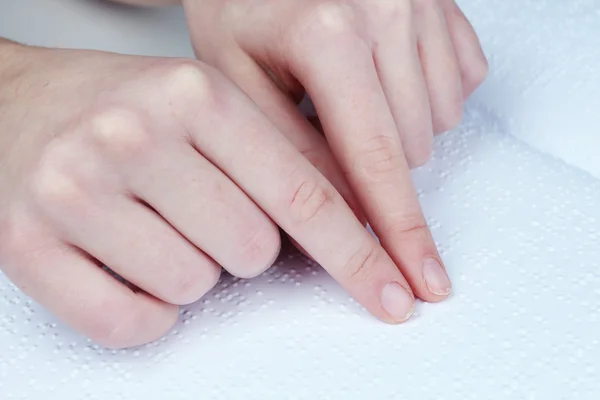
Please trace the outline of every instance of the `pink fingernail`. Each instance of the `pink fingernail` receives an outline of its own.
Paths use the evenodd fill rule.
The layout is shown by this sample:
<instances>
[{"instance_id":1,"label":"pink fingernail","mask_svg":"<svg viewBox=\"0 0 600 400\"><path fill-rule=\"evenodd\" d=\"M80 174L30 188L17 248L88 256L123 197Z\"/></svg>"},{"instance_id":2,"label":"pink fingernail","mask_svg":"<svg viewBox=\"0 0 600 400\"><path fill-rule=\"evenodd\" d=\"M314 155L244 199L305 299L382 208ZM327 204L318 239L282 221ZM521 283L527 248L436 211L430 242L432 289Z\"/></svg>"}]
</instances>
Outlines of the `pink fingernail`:
<instances>
[{"instance_id":1,"label":"pink fingernail","mask_svg":"<svg viewBox=\"0 0 600 400\"><path fill-rule=\"evenodd\" d=\"M383 289L381 298L382 304L387 313L397 322L403 322L409 319L413 313L414 307L414 299L412 295L398 283L393 282L387 284Z\"/></svg>"},{"instance_id":2,"label":"pink fingernail","mask_svg":"<svg viewBox=\"0 0 600 400\"><path fill-rule=\"evenodd\" d=\"M423 278L427 287L431 293L440 296L447 296L451 291L451 283L446 273L438 261L433 258L428 258L423 265Z\"/></svg>"}]
</instances>

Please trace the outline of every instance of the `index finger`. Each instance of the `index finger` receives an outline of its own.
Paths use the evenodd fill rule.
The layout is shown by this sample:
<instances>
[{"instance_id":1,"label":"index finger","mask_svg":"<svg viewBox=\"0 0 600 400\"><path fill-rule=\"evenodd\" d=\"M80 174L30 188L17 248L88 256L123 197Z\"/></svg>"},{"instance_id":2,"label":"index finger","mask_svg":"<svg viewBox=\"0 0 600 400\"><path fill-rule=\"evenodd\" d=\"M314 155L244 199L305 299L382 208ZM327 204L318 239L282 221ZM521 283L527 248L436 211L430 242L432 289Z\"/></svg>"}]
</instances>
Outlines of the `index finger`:
<instances>
[{"instance_id":1,"label":"index finger","mask_svg":"<svg viewBox=\"0 0 600 400\"><path fill-rule=\"evenodd\" d=\"M346 289L353 297L373 314L383 320L392 323L405 321L412 314L414 298L407 282L388 255L361 223L336 189L275 127L250 100L225 80L219 80L218 89L219 97L228 100L219 102L215 110L206 110L206 115L182 118L198 150L224 172L282 228L292 237ZM219 134L207 134L207 128Z\"/></svg>"},{"instance_id":2,"label":"index finger","mask_svg":"<svg viewBox=\"0 0 600 400\"><path fill-rule=\"evenodd\" d=\"M319 36L319 41L307 39L303 44L303 52L298 53L292 66L295 74L310 94L322 123L333 152L340 163L367 215L368 220L384 247L400 269L417 295L426 301L439 301L449 294L451 286L420 206L403 150L401 140L377 73L370 45L355 35L337 33Z\"/></svg>"}]
</instances>

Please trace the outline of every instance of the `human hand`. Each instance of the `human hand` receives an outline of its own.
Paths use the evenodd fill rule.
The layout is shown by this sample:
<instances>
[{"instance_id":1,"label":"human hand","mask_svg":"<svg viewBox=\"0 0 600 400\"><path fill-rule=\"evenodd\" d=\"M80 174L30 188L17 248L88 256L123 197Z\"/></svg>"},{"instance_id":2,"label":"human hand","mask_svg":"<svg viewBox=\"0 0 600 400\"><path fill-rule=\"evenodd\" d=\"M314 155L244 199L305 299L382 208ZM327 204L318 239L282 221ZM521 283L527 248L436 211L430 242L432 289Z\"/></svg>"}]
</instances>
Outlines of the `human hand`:
<instances>
[{"instance_id":1,"label":"human hand","mask_svg":"<svg viewBox=\"0 0 600 400\"><path fill-rule=\"evenodd\" d=\"M487 63L473 29L453 0L385 0L375 1L353 0L269 0L209 1L183 0L195 50L199 58L219 69L247 93L278 128L327 176L331 164L338 164L359 201L358 211L362 209L375 232L418 296L426 301L440 301L450 293L450 284L421 210L409 173L409 167L423 164L429 158L433 135L454 127L461 119L464 99L482 82L487 72ZM323 149L324 138L299 114L295 102L303 96L305 88L314 103L333 157Z\"/></svg>"},{"instance_id":2,"label":"human hand","mask_svg":"<svg viewBox=\"0 0 600 400\"><path fill-rule=\"evenodd\" d=\"M342 286L373 314L386 322L403 322L411 313L414 298L406 281L382 247L370 235L332 184L293 146L243 93L215 70L197 61L128 56L99 52L41 49L3 43L0 47L0 116L0 263L6 276L25 292L77 330L107 347L126 347L152 341L167 331L178 317L177 306L195 301L215 285L222 267L241 278L255 276L271 265L280 248L279 225L315 258ZM127 281L124 285L105 271L104 264Z\"/></svg>"}]
</instances>

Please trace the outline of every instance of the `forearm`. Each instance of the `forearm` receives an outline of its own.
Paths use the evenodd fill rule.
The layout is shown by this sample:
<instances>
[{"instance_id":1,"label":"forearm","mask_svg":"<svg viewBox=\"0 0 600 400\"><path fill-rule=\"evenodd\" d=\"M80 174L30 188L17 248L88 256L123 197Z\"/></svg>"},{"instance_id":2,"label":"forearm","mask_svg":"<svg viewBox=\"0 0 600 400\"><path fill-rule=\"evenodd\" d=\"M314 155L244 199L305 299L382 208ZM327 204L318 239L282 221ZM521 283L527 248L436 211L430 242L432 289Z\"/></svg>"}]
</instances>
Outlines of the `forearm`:
<instances>
[{"instance_id":1,"label":"forearm","mask_svg":"<svg viewBox=\"0 0 600 400\"><path fill-rule=\"evenodd\" d=\"M109 0L111 1L126 4L140 6L165 6L181 4L181 0Z\"/></svg>"}]
</instances>

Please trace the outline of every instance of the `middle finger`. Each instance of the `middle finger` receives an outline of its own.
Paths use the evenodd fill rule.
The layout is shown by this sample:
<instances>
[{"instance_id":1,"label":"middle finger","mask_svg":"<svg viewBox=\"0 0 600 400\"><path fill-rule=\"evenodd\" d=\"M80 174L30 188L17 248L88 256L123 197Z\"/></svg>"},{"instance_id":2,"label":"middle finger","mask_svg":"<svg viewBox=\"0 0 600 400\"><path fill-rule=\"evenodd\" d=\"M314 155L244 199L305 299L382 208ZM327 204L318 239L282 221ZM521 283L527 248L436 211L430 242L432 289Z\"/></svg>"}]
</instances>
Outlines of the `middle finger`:
<instances>
[{"instance_id":1,"label":"middle finger","mask_svg":"<svg viewBox=\"0 0 600 400\"><path fill-rule=\"evenodd\" d=\"M313 29L307 32L308 36L301 44L293 66L296 74L313 99L333 151L348 177L375 232L419 297L429 301L440 301L450 293L450 284L418 201L397 129L377 74L369 43L358 35L338 28L339 23L332 29Z\"/></svg>"}]
</instances>

